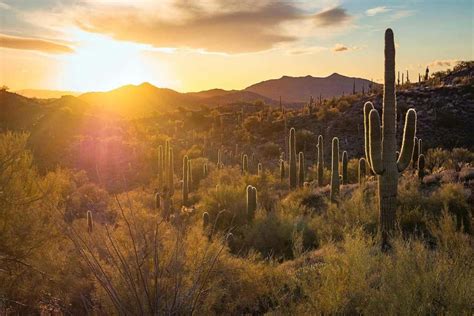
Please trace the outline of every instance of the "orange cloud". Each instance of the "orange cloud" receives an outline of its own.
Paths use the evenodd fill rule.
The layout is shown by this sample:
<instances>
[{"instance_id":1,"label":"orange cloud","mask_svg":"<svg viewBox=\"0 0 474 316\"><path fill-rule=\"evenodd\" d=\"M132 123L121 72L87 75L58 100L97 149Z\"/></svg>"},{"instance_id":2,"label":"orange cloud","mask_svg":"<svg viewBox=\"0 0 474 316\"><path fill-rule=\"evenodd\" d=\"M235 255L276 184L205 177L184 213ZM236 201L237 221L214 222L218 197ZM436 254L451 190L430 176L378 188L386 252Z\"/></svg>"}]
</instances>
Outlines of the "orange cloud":
<instances>
[{"instance_id":1,"label":"orange cloud","mask_svg":"<svg viewBox=\"0 0 474 316\"><path fill-rule=\"evenodd\" d=\"M166 16L149 13L154 11L150 9L145 13L143 8L131 6L118 6L111 10L101 10L101 7L89 7L79 13L80 18L75 19L78 23L79 27L88 32L106 34L117 40L129 41L161 47L201 49L209 52L242 53L262 51L273 48L277 44L296 42L301 38L301 34L296 34L287 30L289 25L296 26L309 21L315 21L316 26L327 27L339 25L351 19L344 8L338 7L315 14L310 14L290 2L276 1L255 2L249 1L236 1L231 5L226 5L210 8L197 2L176 2L172 8L173 16ZM217 5L222 2L216 1Z\"/></svg>"},{"instance_id":2,"label":"orange cloud","mask_svg":"<svg viewBox=\"0 0 474 316\"><path fill-rule=\"evenodd\" d=\"M58 54L71 53L75 51L71 47L58 43L46 40L13 36L5 35L0 33L0 47L15 49L39 51L52 54Z\"/></svg>"}]
</instances>

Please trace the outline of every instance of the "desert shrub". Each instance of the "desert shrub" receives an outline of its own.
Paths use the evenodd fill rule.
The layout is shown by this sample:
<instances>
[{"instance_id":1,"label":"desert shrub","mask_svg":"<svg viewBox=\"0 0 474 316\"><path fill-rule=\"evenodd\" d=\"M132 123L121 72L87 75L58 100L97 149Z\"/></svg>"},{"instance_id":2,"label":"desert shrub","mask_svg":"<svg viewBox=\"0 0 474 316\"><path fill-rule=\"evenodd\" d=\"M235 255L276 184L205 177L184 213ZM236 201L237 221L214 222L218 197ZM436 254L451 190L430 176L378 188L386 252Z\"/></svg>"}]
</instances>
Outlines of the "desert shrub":
<instances>
[{"instance_id":1,"label":"desert shrub","mask_svg":"<svg viewBox=\"0 0 474 316\"><path fill-rule=\"evenodd\" d=\"M280 146L272 142L268 142L264 144L261 149L262 149L263 156L268 159L276 159L279 157L280 153Z\"/></svg>"},{"instance_id":2,"label":"desert shrub","mask_svg":"<svg viewBox=\"0 0 474 316\"><path fill-rule=\"evenodd\" d=\"M329 243L317 252L322 256L318 264L306 265L289 272L302 289L302 300L289 308L290 312L297 314L376 314L399 315L426 314L465 314L471 312L473 302L474 266L471 259L473 253L472 242L467 235L456 232L454 220L447 214L437 223L432 233L443 240L443 247L433 250L427 247L421 240L395 238L393 251L387 254L380 253L375 239L368 237L360 230L345 234L341 243Z\"/></svg>"},{"instance_id":3,"label":"desert shrub","mask_svg":"<svg viewBox=\"0 0 474 316\"><path fill-rule=\"evenodd\" d=\"M452 183L448 183L442 185L438 190L433 193L432 199L435 204L438 208L440 214L443 209L446 209L454 215L456 219L457 227L459 229L463 228L464 231L470 233L471 231L472 207L469 205L464 187L460 184Z\"/></svg>"},{"instance_id":4,"label":"desert shrub","mask_svg":"<svg viewBox=\"0 0 474 316\"><path fill-rule=\"evenodd\" d=\"M442 167L446 168L446 167L450 162L450 156L449 151L441 149L442 148L431 148L427 150L426 159L426 167L433 172L441 168Z\"/></svg>"}]
</instances>

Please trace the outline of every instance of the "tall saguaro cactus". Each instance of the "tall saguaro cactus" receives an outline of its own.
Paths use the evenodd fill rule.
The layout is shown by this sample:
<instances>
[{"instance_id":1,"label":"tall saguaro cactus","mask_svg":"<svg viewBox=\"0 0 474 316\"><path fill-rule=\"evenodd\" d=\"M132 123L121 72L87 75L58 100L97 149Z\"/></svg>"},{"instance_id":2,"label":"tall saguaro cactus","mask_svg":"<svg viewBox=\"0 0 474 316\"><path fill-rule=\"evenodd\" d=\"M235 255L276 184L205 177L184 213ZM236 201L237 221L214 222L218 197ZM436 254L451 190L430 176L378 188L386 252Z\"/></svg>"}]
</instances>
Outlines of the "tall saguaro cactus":
<instances>
[{"instance_id":1,"label":"tall saguaro cactus","mask_svg":"<svg viewBox=\"0 0 474 316\"><path fill-rule=\"evenodd\" d=\"M338 199L340 186L339 167L339 139L335 136L332 141L332 153L331 178L330 199L333 203L334 202Z\"/></svg>"},{"instance_id":2,"label":"tall saguaro cactus","mask_svg":"<svg viewBox=\"0 0 474 316\"><path fill-rule=\"evenodd\" d=\"M393 33L391 29L387 29L385 33L385 63L384 86L382 118L383 125L381 127L379 113L373 107L372 103L368 102L364 105L364 121L367 159L372 170L378 177L379 214L380 222L380 230L382 234L382 250L390 249L389 238L395 226L395 216L397 200L397 189L399 173L406 169L410 162L412 157L414 145L414 139L416 131L416 113L414 109L409 109L406 114L403 136L402 147L397 161L395 153L397 148L396 133L396 115L395 74L395 49Z\"/></svg>"},{"instance_id":3,"label":"tall saguaro cactus","mask_svg":"<svg viewBox=\"0 0 474 316\"><path fill-rule=\"evenodd\" d=\"M303 187L304 182L305 178L305 161L304 154L303 152L299 152L298 157L298 185L299 187Z\"/></svg>"},{"instance_id":4,"label":"tall saguaro cactus","mask_svg":"<svg viewBox=\"0 0 474 316\"><path fill-rule=\"evenodd\" d=\"M297 185L297 169L296 171L297 166L296 159L297 159L296 155L296 146L295 129L291 127L290 131L289 140L289 176L290 188L294 189Z\"/></svg>"},{"instance_id":5,"label":"tall saguaro cactus","mask_svg":"<svg viewBox=\"0 0 474 316\"><path fill-rule=\"evenodd\" d=\"M342 156L342 184L348 184L348 155L347 151L343 151Z\"/></svg>"},{"instance_id":6,"label":"tall saguaro cactus","mask_svg":"<svg viewBox=\"0 0 474 316\"><path fill-rule=\"evenodd\" d=\"M323 146L323 136L319 134L318 138L317 151L318 149L317 156L317 174L318 186L323 186L324 165Z\"/></svg>"},{"instance_id":7,"label":"tall saguaro cactus","mask_svg":"<svg viewBox=\"0 0 474 316\"><path fill-rule=\"evenodd\" d=\"M255 212L257 208L257 189L254 187L248 184L247 189L247 218L248 222L250 222L254 219L255 215Z\"/></svg>"},{"instance_id":8,"label":"tall saguaro cactus","mask_svg":"<svg viewBox=\"0 0 474 316\"><path fill-rule=\"evenodd\" d=\"M188 170L189 166L188 162L188 158L189 157L185 156L183 158L183 174L182 195L183 205L186 205L188 201L189 188L188 183L188 178L189 174Z\"/></svg>"}]
</instances>

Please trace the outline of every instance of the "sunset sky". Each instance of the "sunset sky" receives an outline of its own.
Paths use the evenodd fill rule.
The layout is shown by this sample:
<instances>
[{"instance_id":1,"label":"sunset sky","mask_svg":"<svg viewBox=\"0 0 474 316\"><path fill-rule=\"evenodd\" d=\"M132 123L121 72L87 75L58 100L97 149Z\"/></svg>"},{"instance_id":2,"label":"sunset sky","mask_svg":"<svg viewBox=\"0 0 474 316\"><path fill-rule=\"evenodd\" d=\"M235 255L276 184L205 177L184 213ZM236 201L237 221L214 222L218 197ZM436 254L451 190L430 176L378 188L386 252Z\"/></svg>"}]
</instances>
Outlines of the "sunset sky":
<instances>
[{"instance_id":1,"label":"sunset sky","mask_svg":"<svg viewBox=\"0 0 474 316\"><path fill-rule=\"evenodd\" d=\"M284 76L327 76L334 72L381 81L382 76L384 28L390 27L394 30L397 49L397 68L402 71L409 70L412 81L429 65L433 71L452 67L457 60L474 60L473 1L444 0L424 1L322 1L228 0L138 0L134 1L114 0L0 0L0 85L6 85L13 90L30 88L87 91L109 90L129 83L136 84L147 81L159 87L166 87L182 91L195 91L214 88L240 89L259 81Z\"/></svg>"}]
</instances>

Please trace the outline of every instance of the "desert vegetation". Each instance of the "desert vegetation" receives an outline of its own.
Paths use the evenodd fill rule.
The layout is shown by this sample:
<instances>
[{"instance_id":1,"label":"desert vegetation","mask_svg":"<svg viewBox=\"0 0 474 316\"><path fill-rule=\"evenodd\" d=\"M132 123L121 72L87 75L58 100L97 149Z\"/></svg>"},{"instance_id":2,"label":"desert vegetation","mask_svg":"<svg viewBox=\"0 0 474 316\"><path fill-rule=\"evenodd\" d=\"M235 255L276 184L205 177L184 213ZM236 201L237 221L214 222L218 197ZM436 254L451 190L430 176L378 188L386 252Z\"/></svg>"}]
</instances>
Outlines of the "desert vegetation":
<instances>
[{"instance_id":1,"label":"desert vegetation","mask_svg":"<svg viewBox=\"0 0 474 316\"><path fill-rule=\"evenodd\" d=\"M427 120L427 109L396 99L397 89L413 100L418 93L459 89L467 101L472 95L473 62L463 62L450 72L433 74L413 82L403 80L397 85L394 33L389 28L385 33L384 87L368 86L349 95L311 101L302 106L268 105L263 102L237 103L221 107L179 108L146 116L122 118L106 113L91 115L78 100L66 96L58 108L44 100L48 111L23 114L29 101L4 89L0 95L10 113L2 114L0 142L0 314L118 314L122 315L255 314L387 314L392 315L437 314L465 315L474 313L474 158L472 134L458 136L462 143L436 144L438 138L425 130L440 119ZM449 117L456 122L459 112Z\"/></svg>"}]
</instances>

